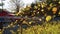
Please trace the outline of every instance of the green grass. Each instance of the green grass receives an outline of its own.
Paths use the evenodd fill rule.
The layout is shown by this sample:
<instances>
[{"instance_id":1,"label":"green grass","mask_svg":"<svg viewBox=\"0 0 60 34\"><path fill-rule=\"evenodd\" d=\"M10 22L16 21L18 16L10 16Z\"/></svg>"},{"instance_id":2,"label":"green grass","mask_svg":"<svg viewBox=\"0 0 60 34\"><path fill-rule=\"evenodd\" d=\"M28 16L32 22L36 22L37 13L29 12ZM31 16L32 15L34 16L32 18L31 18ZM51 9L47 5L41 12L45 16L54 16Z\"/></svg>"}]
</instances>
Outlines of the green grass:
<instances>
[{"instance_id":1,"label":"green grass","mask_svg":"<svg viewBox=\"0 0 60 34\"><path fill-rule=\"evenodd\" d=\"M46 23L48 22L46 22L42 25L38 25L32 26L26 29L23 29L22 27L22 34L60 34L60 21L58 21L58 23L55 21L51 22ZM19 27L16 32L12 30L9 31L13 34L21 34L21 29ZM0 34L3 32L4 31L0 31ZM52 23L53 23L53 24L52 25Z\"/></svg>"},{"instance_id":2,"label":"green grass","mask_svg":"<svg viewBox=\"0 0 60 34\"><path fill-rule=\"evenodd\" d=\"M47 23L45 27L39 25L33 26L29 28L25 29L27 30L22 30L24 31L23 34L27 32L27 34L59 34L60 32L60 24L54 25L48 24Z\"/></svg>"},{"instance_id":3,"label":"green grass","mask_svg":"<svg viewBox=\"0 0 60 34\"><path fill-rule=\"evenodd\" d=\"M53 23L54 24L49 23L45 23L42 25L38 25L32 26L26 29L23 29L22 34L60 34L60 20L58 24L55 20ZM20 34L21 31L18 31L14 33L20 32L18 33ZM20 30L19 28L18 30Z\"/></svg>"}]
</instances>

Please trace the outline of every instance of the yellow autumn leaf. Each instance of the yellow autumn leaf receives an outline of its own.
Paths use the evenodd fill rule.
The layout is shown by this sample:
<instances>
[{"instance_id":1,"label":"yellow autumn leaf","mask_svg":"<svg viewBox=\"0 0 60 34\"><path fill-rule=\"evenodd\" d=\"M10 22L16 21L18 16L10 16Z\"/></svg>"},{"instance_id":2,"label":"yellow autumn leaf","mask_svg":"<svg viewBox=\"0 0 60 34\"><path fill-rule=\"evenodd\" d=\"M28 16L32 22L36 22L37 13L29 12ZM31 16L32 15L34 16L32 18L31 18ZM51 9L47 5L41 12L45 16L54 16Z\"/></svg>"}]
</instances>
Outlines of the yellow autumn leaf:
<instances>
[{"instance_id":1,"label":"yellow autumn leaf","mask_svg":"<svg viewBox=\"0 0 60 34\"><path fill-rule=\"evenodd\" d=\"M51 16L47 16L46 19L46 21L50 21L52 17Z\"/></svg>"}]
</instances>

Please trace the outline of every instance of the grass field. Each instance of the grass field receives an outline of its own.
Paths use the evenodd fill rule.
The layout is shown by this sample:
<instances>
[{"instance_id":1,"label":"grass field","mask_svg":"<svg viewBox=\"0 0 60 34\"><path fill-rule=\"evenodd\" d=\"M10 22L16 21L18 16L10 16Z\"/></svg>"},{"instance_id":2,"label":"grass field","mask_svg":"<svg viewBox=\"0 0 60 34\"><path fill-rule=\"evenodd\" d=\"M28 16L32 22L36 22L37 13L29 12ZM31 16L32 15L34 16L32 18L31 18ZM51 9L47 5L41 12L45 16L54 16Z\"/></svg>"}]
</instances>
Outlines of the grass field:
<instances>
[{"instance_id":1,"label":"grass field","mask_svg":"<svg viewBox=\"0 0 60 34\"><path fill-rule=\"evenodd\" d=\"M40 26L41 25L31 26L31 27L26 29L26 31L24 28L22 33L25 34L23 33L28 34L60 34L60 23L56 24L55 22L53 25L49 23L46 23L44 24Z\"/></svg>"},{"instance_id":2,"label":"grass field","mask_svg":"<svg viewBox=\"0 0 60 34\"><path fill-rule=\"evenodd\" d=\"M56 21L58 22L54 21L52 22L47 22L49 23L46 22L42 25L36 25L26 28L27 29L22 28L22 33L19 27L17 30L17 31L10 30L11 33L14 34L60 34L60 21ZM0 34L2 34L3 31L0 31Z\"/></svg>"}]
</instances>

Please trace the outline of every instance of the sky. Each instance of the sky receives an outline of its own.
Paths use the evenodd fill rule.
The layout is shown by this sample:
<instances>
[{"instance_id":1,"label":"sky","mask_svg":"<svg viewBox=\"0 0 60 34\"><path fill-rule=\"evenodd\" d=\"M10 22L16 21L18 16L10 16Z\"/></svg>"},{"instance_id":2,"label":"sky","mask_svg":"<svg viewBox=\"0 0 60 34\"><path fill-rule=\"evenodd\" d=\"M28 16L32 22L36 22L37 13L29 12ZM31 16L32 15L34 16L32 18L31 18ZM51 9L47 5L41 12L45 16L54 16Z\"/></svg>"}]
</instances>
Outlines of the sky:
<instances>
[{"instance_id":1,"label":"sky","mask_svg":"<svg viewBox=\"0 0 60 34\"><path fill-rule=\"evenodd\" d=\"M8 2L7 4L8 0L3 0L4 5L3 6L4 9L8 7ZM0 3L2 3L1 0L0 1ZM0 7L1 9L1 5Z\"/></svg>"},{"instance_id":2,"label":"sky","mask_svg":"<svg viewBox=\"0 0 60 34\"><path fill-rule=\"evenodd\" d=\"M30 3L35 2L35 0L20 0L25 4L23 5L32 4ZM9 0L4 0L6 1L3 1L5 5L4 6L5 9L6 7L7 9L8 5ZM0 0L0 4L1 2L1 0Z\"/></svg>"},{"instance_id":3,"label":"sky","mask_svg":"<svg viewBox=\"0 0 60 34\"><path fill-rule=\"evenodd\" d=\"M36 0L22 0L20 1L24 3L21 3L25 5L23 6L21 7L24 7L29 4L34 3L35 3ZM5 0L4 2L3 0L4 5L3 8L8 10L11 11L7 8L12 8L8 6L11 6L8 4L9 0ZM1 0L0 0L0 4L1 2ZM0 7L1 9L1 5Z\"/></svg>"}]
</instances>

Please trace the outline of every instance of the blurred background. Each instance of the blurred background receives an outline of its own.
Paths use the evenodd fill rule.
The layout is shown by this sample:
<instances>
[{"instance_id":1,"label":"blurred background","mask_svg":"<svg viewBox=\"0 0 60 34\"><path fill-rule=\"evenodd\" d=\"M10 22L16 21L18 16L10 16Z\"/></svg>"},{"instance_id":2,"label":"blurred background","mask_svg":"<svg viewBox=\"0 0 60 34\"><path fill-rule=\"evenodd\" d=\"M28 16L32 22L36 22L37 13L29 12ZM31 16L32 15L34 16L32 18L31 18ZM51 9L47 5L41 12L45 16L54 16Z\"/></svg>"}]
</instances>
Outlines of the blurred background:
<instances>
[{"instance_id":1,"label":"blurred background","mask_svg":"<svg viewBox=\"0 0 60 34\"><path fill-rule=\"evenodd\" d=\"M0 0L0 34L59 34L60 32L60 0Z\"/></svg>"}]
</instances>

